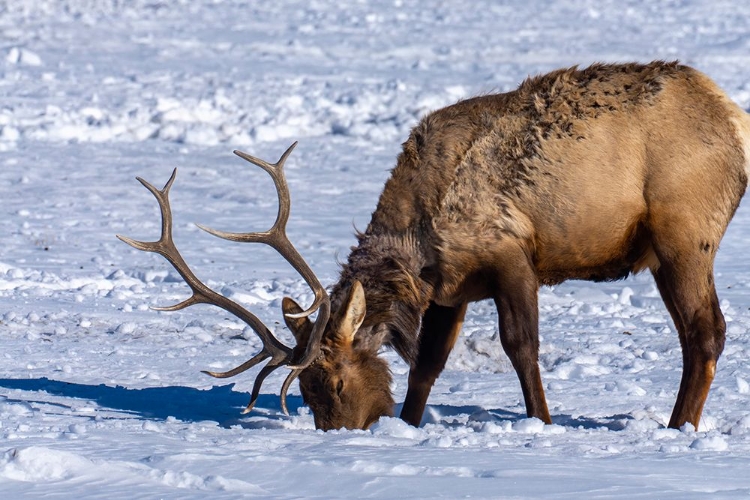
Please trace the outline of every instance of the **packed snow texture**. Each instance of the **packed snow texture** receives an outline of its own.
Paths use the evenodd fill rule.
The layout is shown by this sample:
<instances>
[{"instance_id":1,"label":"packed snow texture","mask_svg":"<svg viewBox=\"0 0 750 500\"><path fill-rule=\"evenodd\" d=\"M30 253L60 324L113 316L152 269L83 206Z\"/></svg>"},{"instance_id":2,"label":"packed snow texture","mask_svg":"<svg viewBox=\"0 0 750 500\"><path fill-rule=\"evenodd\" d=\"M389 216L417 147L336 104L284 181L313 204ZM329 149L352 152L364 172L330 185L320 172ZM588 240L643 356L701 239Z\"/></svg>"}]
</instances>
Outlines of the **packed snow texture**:
<instances>
[{"instance_id":1,"label":"packed snow texture","mask_svg":"<svg viewBox=\"0 0 750 500\"><path fill-rule=\"evenodd\" d=\"M519 384L497 338L497 318L492 302L473 303L447 368L432 391L421 428L413 428L394 418L383 418L367 431L317 432L296 386L290 390L291 417L281 414L277 395L285 373L275 373L265 382L256 411L242 416L256 371L218 382L199 371L228 369L257 353L260 341L242 322L215 308L200 306L176 313L155 312L149 306L174 304L190 295L177 274L158 256L141 253L114 239L116 233L148 240L159 236L156 201L133 178L139 175L159 186L179 167L172 193L176 243L199 277L221 293L246 305L290 344L291 336L281 321L280 302L287 294L308 305L313 297L304 283L272 250L221 241L200 231L193 222L231 231L264 230L274 221L277 205L272 183L264 173L230 154L235 147L274 162L292 141L301 141L286 167L294 204L288 234L327 286L333 284L358 228L364 228L408 130L427 112L472 95L511 90L526 77L561 67L603 61L678 59L707 73L743 108L750 109L750 3L733 0L580 0L439 2L387 1L91 0L0 1L0 194L2 201L0 268L0 490L5 498L457 498L636 498L747 497L750 492L750 337L750 208L740 207L717 256L716 281L727 322L727 342L699 429L666 429L681 375L681 354L676 332L648 274L606 284L575 282L540 290L541 368L554 425L526 418ZM403 401L408 369L393 352L384 352L393 369L395 400Z\"/></svg>"}]
</instances>

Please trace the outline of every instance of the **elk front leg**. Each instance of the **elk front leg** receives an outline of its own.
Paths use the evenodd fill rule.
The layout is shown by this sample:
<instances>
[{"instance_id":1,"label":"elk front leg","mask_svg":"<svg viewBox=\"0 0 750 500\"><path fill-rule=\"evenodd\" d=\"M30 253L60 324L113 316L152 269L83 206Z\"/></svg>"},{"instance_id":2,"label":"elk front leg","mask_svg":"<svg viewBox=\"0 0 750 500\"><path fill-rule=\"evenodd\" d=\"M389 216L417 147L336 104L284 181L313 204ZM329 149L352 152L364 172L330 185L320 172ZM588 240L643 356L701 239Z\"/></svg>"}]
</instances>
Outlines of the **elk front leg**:
<instances>
[{"instance_id":1,"label":"elk front leg","mask_svg":"<svg viewBox=\"0 0 750 500\"><path fill-rule=\"evenodd\" d=\"M539 340L538 335L538 280L525 254L517 259L506 261L511 264L500 273L495 300L499 316L499 326L502 345L512 364L519 378L523 394L528 417L535 417L550 425L551 419L546 401L538 363Z\"/></svg>"},{"instance_id":2,"label":"elk front leg","mask_svg":"<svg viewBox=\"0 0 750 500\"><path fill-rule=\"evenodd\" d=\"M407 393L400 416L402 420L414 426L419 426L431 388L443 369L460 331L466 311L467 304L465 303L457 307L445 307L432 303L424 314L420 335L420 346L416 364L410 369Z\"/></svg>"}]
</instances>

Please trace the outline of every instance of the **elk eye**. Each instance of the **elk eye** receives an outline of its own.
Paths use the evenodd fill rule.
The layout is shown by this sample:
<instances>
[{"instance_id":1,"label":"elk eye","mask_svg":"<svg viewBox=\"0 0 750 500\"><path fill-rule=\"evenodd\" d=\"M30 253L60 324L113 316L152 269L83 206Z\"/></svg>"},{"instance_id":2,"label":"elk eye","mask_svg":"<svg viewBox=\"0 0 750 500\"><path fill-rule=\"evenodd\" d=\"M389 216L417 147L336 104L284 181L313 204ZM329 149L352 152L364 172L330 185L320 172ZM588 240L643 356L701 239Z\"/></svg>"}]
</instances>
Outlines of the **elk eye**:
<instances>
[{"instance_id":1,"label":"elk eye","mask_svg":"<svg viewBox=\"0 0 750 500\"><path fill-rule=\"evenodd\" d=\"M342 379L340 379L337 384L336 389L337 395L340 396L343 389L344 384Z\"/></svg>"}]
</instances>

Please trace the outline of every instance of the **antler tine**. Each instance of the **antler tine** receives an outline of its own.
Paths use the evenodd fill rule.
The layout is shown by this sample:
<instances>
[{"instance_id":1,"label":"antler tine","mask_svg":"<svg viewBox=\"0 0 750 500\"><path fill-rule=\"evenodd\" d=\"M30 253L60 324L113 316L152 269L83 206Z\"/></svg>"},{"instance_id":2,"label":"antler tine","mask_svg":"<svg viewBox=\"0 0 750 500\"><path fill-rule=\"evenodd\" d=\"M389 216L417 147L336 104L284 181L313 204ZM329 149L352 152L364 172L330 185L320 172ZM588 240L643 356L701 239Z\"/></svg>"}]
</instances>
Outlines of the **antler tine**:
<instances>
[{"instance_id":1,"label":"antler tine","mask_svg":"<svg viewBox=\"0 0 750 500\"><path fill-rule=\"evenodd\" d=\"M187 299L175 305L155 308L164 311L176 311L198 303L212 304L234 315L251 327L261 339L263 347L252 359L225 373L204 372L220 378L236 375L254 366L267 358L271 359L256 379L250 407L254 404L261 385L266 376L274 370L291 362L292 349L280 342L260 319L239 304L211 289L198 279L186 263L177 249L172 238L172 216L168 194L176 175L176 168L165 187L160 190L141 178L136 178L154 195L159 205L162 219L161 238L154 242L144 242L117 235L120 240L142 251L157 253L166 258L191 289L193 294Z\"/></svg>"},{"instance_id":2,"label":"antler tine","mask_svg":"<svg viewBox=\"0 0 750 500\"><path fill-rule=\"evenodd\" d=\"M305 368L295 368L289 373L282 386L280 393L281 407L284 413L288 415L288 411L286 401L286 397L288 389L293 381L297 378L304 369Z\"/></svg>"},{"instance_id":3,"label":"antler tine","mask_svg":"<svg viewBox=\"0 0 750 500\"><path fill-rule=\"evenodd\" d=\"M245 414L249 412L253 409L259 395L261 386L267 376L276 369L284 365L276 365L272 361L265 365L261 370L257 376L253 386L250 401L247 406L241 413ZM289 415L288 409L285 402L283 395L281 399L282 403L282 410L285 415Z\"/></svg>"},{"instance_id":4,"label":"antler tine","mask_svg":"<svg viewBox=\"0 0 750 500\"><path fill-rule=\"evenodd\" d=\"M161 236L158 241L150 242L144 242L136 240L120 235L116 235L117 238L135 248L143 251L159 253L161 254L164 249L163 242L171 238L172 218L171 210L167 210L166 213L162 209L162 223ZM168 205L168 194L176 177L177 170L175 167L169 179L162 190L159 190L151 184L140 177L135 178L154 195L161 207L164 199L167 199Z\"/></svg>"},{"instance_id":5,"label":"antler tine","mask_svg":"<svg viewBox=\"0 0 750 500\"><path fill-rule=\"evenodd\" d=\"M286 234L286 225L289 219L291 202L288 186L283 168L286 161L298 143L294 142L282 155L277 163L272 164L243 152L235 150L234 154L255 165L260 167L271 175L275 185L279 202L279 206L276 220L270 230L261 232L241 233L228 232L217 230L198 224L199 228L215 236L228 240L238 242L257 242L267 244L279 252L303 277L315 293L315 299L313 303L307 310L288 316L296 318L307 317L316 311L327 297L324 289L313 272L289 240Z\"/></svg>"},{"instance_id":6,"label":"antler tine","mask_svg":"<svg viewBox=\"0 0 750 500\"><path fill-rule=\"evenodd\" d=\"M251 411L256 403L263 382L268 375L276 369L286 365L284 364L276 364L273 359L260 371L256 378L251 395L250 401L242 413L245 414ZM226 372L201 371L201 372L216 378L228 378L243 372L264 360L267 356L263 351L251 359L240 365ZM290 384L299 374L303 370L292 370L284 381L280 395L281 407L284 414L289 415L288 408L286 402L286 393Z\"/></svg>"},{"instance_id":7,"label":"antler tine","mask_svg":"<svg viewBox=\"0 0 750 500\"><path fill-rule=\"evenodd\" d=\"M215 378L229 378L244 372L262 361L268 357L268 354L263 350L252 358L238 366L225 372L217 372L202 370L202 373L209 375Z\"/></svg>"},{"instance_id":8,"label":"antler tine","mask_svg":"<svg viewBox=\"0 0 750 500\"><path fill-rule=\"evenodd\" d=\"M300 313L288 316L297 318L309 316L318 310L318 314L308 344L302 358L289 367L294 370L307 367L320 355L320 344L325 326L330 315L330 301L327 293L312 270L293 245L286 234L286 225L289 219L291 202L289 190L283 168L287 159L298 143L294 142L282 155L275 165L239 151L233 151L236 155L260 167L270 174L276 188L279 202L279 206L276 220L269 231L246 233L235 233L216 230L199 225L200 228L215 236L235 242L259 242L269 245L282 255L305 280L314 293L315 299L308 309Z\"/></svg>"}]
</instances>

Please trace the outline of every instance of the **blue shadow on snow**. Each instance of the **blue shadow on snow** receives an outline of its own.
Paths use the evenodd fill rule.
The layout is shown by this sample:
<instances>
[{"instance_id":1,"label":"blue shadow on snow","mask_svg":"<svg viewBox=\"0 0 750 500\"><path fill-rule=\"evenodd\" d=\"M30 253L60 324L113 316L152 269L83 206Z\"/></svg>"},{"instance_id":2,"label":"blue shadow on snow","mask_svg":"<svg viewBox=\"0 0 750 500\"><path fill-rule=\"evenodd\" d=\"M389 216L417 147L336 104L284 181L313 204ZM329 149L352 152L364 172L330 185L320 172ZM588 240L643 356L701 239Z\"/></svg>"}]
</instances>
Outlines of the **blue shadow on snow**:
<instances>
[{"instance_id":1,"label":"blue shadow on snow","mask_svg":"<svg viewBox=\"0 0 750 500\"><path fill-rule=\"evenodd\" d=\"M42 391L51 395L95 401L101 408L130 413L139 418L163 420L169 417L188 422L215 421L225 427L236 425L247 427L274 427L273 422L287 418L280 411L279 395L261 394L256 404L255 416L263 416L263 422L249 422L244 419L252 417L253 413L243 416L241 412L249 402L249 393L232 391L234 384L213 387L209 390L178 386L132 389L120 386L96 385L89 385L52 380L45 377L36 379L0 379L0 387L29 391ZM297 408L303 405L300 396L287 396L287 402L290 413L296 413ZM45 404L60 405L60 403L44 401ZM35 402L25 398L24 402Z\"/></svg>"},{"instance_id":2,"label":"blue shadow on snow","mask_svg":"<svg viewBox=\"0 0 750 500\"><path fill-rule=\"evenodd\" d=\"M240 413L249 401L249 394L232 390L234 384L213 387L207 390L178 386L132 389L120 386L89 385L53 380L44 377L37 379L0 379L0 387L28 391L42 391L55 396L95 401L102 408L129 413L138 418L162 420L172 417L184 422L214 421L224 428L237 425L247 428L266 428L281 427L281 421L288 418L281 413L279 397L274 394L260 394L254 412L244 416ZM487 409L473 405L427 405L421 424L434 423L450 426L464 426L455 417L468 414L472 420L489 421L518 421L526 418L526 414L498 409ZM612 431L622 430L628 421L634 418L630 415L616 415L594 418L566 415L553 415L553 423L566 427L597 428L607 428ZM289 412L294 413L303 403L300 396L287 396ZM23 402L36 402L65 408L64 404L47 401L34 401L26 397ZM402 405L396 404L395 415L400 413Z\"/></svg>"},{"instance_id":3,"label":"blue shadow on snow","mask_svg":"<svg viewBox=\"0 0 750 500\"><path fill-rule=\"evenodd\" d=\"M468 415L470 421L495 422L509 421L513 423L526 419L526 412L516 412L503 409L488 409L475 405L431 405L427 404L420 427L428 423L439 424L451 427L460 427L465 425L462 419L456 418L463 415ZM605 428L611 431L621 431L626 427L627 421L635 419L632 415L618 414L609 416L593 417L575 416L560 414L552 416L552 422L563 427L590 429L596 429ZM398 404L396 408L396 416L400 413L402 405Z\"/></svg>"}]
</instances>

